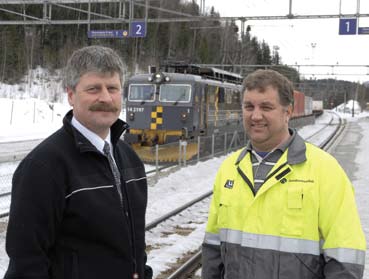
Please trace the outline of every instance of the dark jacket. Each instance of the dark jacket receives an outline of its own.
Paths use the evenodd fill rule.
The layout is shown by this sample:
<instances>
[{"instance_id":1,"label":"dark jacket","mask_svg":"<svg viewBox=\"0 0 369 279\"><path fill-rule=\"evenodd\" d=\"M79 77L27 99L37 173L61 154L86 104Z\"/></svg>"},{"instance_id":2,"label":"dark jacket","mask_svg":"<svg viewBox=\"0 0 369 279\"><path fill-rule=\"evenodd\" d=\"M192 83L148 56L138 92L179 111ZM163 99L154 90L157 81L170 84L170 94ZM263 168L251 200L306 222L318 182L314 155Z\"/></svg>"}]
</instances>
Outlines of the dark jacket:
<instances>
[{"instance_id":1,"label":"dark jacket","mask_svg":"<svg viewBox=\"0 0 369 279\"><path fill-rule=\"evenodd\" d=\"M138 273L140 279L144 278L145 256L145 213L147 202L147 184L144 166L133 150L119 138L128 125L119 119L111 128L111 138L114 149L115 160L121 173L123 204L121 203L107 158L101 153L81 134L71 124L72 110L63 119L63 127L49 137L38 146L22 161L14 174L10 212L6 243L6 249L10 259L9 266L4 278L103 279L132 279L134 273Z\"/></svg>"}]
</instances>

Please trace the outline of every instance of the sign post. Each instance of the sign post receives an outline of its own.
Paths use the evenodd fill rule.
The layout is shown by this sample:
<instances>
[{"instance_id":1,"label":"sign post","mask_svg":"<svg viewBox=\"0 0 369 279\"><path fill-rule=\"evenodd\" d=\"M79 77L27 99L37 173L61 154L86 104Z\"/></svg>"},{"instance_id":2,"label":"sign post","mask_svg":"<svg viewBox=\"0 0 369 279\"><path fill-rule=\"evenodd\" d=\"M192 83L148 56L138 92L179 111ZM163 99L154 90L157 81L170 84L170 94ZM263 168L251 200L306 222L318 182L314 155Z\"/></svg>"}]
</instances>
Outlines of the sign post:
<instances>
[{"instance_id":1,"label":"sign post","mask_svg":"<svg viewBox=\"0 0 369 279\"><path fill-rule=\"evenodd\" d=\"M146 21L132 21L129 26L129 33L128 30L92 30L88 31L88 38L100 39L115 38L123 38L130 37L135 38L142 37L146 37L147 28L147 24Z\"/></svg>"},{"instance_id":2,"label":"sign post","mask_svg":"<svg viewBox=\"0 0 369 279\"><path fill-rule=\"evenodd\" d=\"M357 34L357 18L340 18L339 21L339 35L353 35Z\"/></svg>"},{"instance_id":3,"label":"sign post","mask_svg":"<svg viewBox=\"0 0 369 279\"><path fill-rule=\"evenodd\" d=\"M129 36L132 37L146 37L146 32L147 26L145 21L132 21L130 24L130 29Z\"/></svg>"},{"instance_id":4,"label":"sign post","mask_svg":"<svg viewBox=\"0 0 369 279\"><path fill-rule=\"evenodd\" d=\"M369 27L358 27L358 34L361 35L369 35Z\"/></svg>"},{"instance_id":5,"label":"sign post","mask_svg":"<svg viewBox=\"0 0 369 279\"><path fill-rule=\"evenodd\" d=\"M88 31L88 38L93 38L97 39L104 38L124 38L128 36L128 34L127 30L92 30Z\"/></svg>"}]
</instances>

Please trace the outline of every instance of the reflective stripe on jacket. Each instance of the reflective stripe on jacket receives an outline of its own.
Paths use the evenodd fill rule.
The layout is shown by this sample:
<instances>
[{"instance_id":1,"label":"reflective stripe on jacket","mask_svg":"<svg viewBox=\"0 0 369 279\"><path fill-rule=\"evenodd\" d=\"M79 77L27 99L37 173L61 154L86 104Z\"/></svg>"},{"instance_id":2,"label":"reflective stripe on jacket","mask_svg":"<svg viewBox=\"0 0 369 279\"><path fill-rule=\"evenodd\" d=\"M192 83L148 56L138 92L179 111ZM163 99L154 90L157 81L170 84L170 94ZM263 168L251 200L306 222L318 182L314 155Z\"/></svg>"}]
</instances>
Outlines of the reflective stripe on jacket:
<instances>
[{"instance_id":1,"label":"reflective stripe on jacket","mask_svg":"<svg viewBox=\"0 0 369 279\"><path fill-rule=\"evenodd\" d=\"M225 160L217 173L203 248L203 260L202 279L224 278L229 279L289 279L294 278L305 279L322 278L337 279L362 278L364 267L366 245L358 214L352 185L342 168L332 156L318 148L304 141L297 134L295 139L273 168L255 197L252 190L253 184L253 177L250 153L243 150L236 152Z\"/></svg>"}]
</instances>

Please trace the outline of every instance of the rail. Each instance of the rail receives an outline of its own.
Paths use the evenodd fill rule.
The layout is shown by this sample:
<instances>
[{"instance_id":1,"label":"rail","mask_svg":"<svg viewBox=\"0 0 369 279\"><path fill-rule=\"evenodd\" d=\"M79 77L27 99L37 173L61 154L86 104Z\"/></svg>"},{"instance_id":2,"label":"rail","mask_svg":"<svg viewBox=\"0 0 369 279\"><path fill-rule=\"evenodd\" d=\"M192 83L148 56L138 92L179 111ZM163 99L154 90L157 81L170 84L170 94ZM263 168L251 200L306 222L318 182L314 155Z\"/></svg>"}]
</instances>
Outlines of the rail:
<instances>
[{"instance_id":1,"label":"rail","mask_svg":"<svg viewBox=\"0 0 369 279\"><path fill-rule=\"evenodd\" d=\"M200 250L195 254L179 268L166 279L170 279L189 278L188 275L188 274L192 274L197 269L200 267L201 267L201 250Z\"/></svg>"},{"instance_id":2,"label":"rail","mask_svg":"<svg viewBox=\"0 0 369 279\"><path fill-rule=\"evenodd\" d=\"M210 191L193 200L176 209L172 211L153 221L146 225L145 230L149 230L155 227L161 223L176 215L192 206L193 205L203 200L208 197L212 194L212 191Z\"/></svg>"},{"instance_id":3,"label":"rail","mask_svg":"<svg viewBox=\"0 0 369 279\"><path fill-rule=\"evenodd\" d=\"M339 119L339 123L336 127L335 131L322 143L321 148L328 151L333 145L343 132L346 126L346 120L343 120L340 116Z\"/></svg>"}]
</instances>

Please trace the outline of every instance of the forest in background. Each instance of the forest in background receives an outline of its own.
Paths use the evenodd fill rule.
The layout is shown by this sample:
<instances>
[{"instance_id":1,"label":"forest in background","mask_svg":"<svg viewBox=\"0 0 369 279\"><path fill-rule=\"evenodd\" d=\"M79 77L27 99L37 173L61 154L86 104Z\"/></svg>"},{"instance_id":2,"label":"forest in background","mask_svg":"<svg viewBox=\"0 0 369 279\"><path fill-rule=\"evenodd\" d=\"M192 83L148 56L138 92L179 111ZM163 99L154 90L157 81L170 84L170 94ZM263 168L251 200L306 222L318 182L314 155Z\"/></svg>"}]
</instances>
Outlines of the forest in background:
<instances>
[{"instance_id":1,"label":"forest in background","mask_svg":"<svg viewBox=\"0 0 369 279\"><path fill-rule=\"evenodd\" d=\"M128 77L137 72L146 71L149 65L159 65L167 61L181 61L186 63L209 64L228 64L267 65L287 76L299 90L316 99L323 100L326 108L343 101L346 97L356 97L364 106L369 100L368 87L350 82L331 79L319 80L309 80L301 79L296 69L284 66L276 48L272 50L266 42L252 35L252 30L248 25L242 34L235 22L218 21L220 14L212 8L206 16L216 18L211 21L147 23L147 34L145 38L101 39L89 39L87 35L89 25L0 25L0 82L10 84L18 84L30 70L39 66L52 72L64 67L67 60L74 50L87 45L97 44L108 46L116 50L121 56L126 64ZM200 9L195 0L161 0L151 2L150 5L196 16L200 16ZM85 2L72 5L76 10L53 7L52 14L54 19L86 19L87 15L78 11L87 7ZM95 13L108 14L116 17L119 10L118 3L91 3L91 11ZM18 6L11 7L21 13L25 8L26 13L42 18L42 10L39 5ZM99 30L105 30L128 29L127 24L93 24L90 29ZM179 17L159 9L149 9L147 18L174 18ZM134 18L145 18L145 7L136 6L134 12ZM227 69L245 76L258 67L254 67L247 69ZM19 16L0 12L0 19L19 19Z\"/></svg>"},{"instance_id":2,"label":"forest in background","mask_svg":"<svg viewBox=\"0 0 369 279\"><path fill-rule=\"evenodd\" d=\"M67 25L1 26L0 61L0 81L8 83L15 83L29 70L39 65L50 70L62 68L70 55L74 50L83 46L94 44L109 46L116 50L122 57L127 66L128 73L134 73L141 69L147 69L147 65L157 65L166 61L183 61L187 63L216 64L280 64L279 52L272 53L268 44L252 36L249 27L241 36L238 26L233 22L223 22L216 21L190 22L151 23L147 24L147 36L143 38L101 39L89 39L87 35L88 25ZM154 2L150 5L197 16L200 16L199 7L195 1L163 0ZM91 3L91 12L113 15L118 12L118 3ZM68 10L54 7L52 12L53 18L74 19L78 18L84 19L88 16L75 10ZM99 30L105 30L128 29L127 24L108 24L100 25L94 24L90 29ZM159 10L149 9L148 18L179 17ZM26 13L42 17L42 10L39 5L27 5ZM135 10L134 18L143 18L145 9L138 6ZM20 19L16 15L1 13L0 16L9 19ZM212 8L208 17L219 17L220 15ZM86 8L86 4L74 4L76 9ZM19 14L23 12L19 8ZM13 10L18 7L14 6Z\"/></svg>"}]
</instances>

